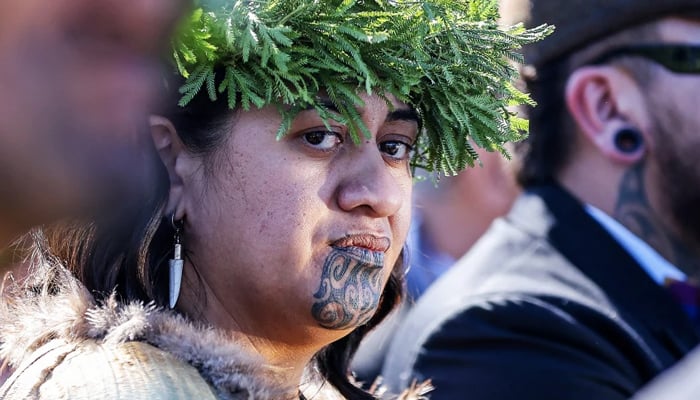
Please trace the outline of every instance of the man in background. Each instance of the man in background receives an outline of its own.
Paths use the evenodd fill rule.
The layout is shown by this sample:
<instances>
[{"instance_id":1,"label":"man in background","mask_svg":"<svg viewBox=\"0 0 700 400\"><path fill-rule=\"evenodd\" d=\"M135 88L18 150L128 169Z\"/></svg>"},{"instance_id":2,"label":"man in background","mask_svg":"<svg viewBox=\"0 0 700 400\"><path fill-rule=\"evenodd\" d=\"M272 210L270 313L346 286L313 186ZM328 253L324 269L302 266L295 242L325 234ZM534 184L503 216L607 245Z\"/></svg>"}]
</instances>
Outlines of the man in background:
<instances>
[{"instance_id":1,"label":"man in background","mask_svg":"<svg viewBox=\"0 0 700 400\"><path fill-rule=\"evenodd\" d=\"M160 81L160 60L165 52L178 18L184 10L185 0L3 0L0 4L0 249L33 225L52 221L57 218L107 210L120 204L125 194L147 184L149 175L148 161L139 148L142 140L147 140L147 115L153 108Z\"/></svg>"},{"instance_id":2,"label":"man in background","mask_svg":"<svg viewBox=\"0 0 700 400\"><path fill-rule=\"evenodd\" d=\"M611 400L628 398L644 384L679 360L700 341L700 333L692 321L698 309L683 302L683 295L700 276L700 166L696 161L700 145L700 1L694 0L502 0L505 22L525 20L528 27L551 22L557 29L551 37L524 49L526 84L538 106L530 113L531 135L523 153L518 179L525 190L504 219L497 220L472 250L426 292L407 317L389 351L383 374L392 389L409 385L413 379L431 378L436 388L432 399L468 398L472 400L519 399Z\"/></svg>"}]
</instances>

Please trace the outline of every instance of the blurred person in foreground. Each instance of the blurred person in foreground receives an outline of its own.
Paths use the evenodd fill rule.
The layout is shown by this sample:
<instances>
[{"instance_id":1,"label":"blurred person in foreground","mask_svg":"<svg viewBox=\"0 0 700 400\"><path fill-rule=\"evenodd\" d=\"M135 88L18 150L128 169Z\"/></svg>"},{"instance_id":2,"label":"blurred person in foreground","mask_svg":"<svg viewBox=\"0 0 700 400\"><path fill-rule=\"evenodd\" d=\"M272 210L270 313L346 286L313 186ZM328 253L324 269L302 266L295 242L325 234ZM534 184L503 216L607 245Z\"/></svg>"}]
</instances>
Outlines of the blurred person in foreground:
<instances>
[{"instance_id":1,"label":"blurred person in foreground","mask_svg":"<svg viewBox=\"0 0 700 400\"><path fill-rule=\"evenodd\" d=\"M146 120L148 110L153 107L160 81L159 59L169 43L174 26L185 5L185 0L141 0L133 1L99 0L3 0L0 4L0 183L0 248L32 226L64 217L103 211L119 204L128 190L138 190L149 181L148 164L138 149L144 139L148 140Z\"/></svg>"},{"instance_id":2,"label":"blurred person in foreground","mask_svg":"<svg viewBox=\"0 0 700 400\"><path fill-rule=\"evenodd\" d=\"M700 381L698 378L700 375L700 349L696 348L693 352L689 354L682 360L656 378L638 392L631 400L695 400L699 398L700 394Z\"/></svg>"},{"instance_id":3,"label":"blurred person in foreground","mask_svg":"<svg viewBox=\"0 0 700 400\"><path fill-rule=\"evenodd\" d=\"M522 158L519 179L525 190L505 218L497 220L472 250L426 292L408 316L390 350L384 368L385 381L395 389L415 379L431 378L436 388L433 399L469 398L473 400L510 399L625 399L689 352L700 341L700 334L694 320L696 308L682 302L682 292L700 276L700 169L696 161L700 146L698 106L700 92L700 1L599 0L595 1L521 0L501 2L505 20L526 20L532 27L545 20L557 27L552 37L524 49L527 87L538 105L531 114L531 134Z\"/></svg>"},{"instance_id":4,"label":"blurred person in foreground","mask_svg":"<svg viewBox=\"0 0 700 400\"><path fill-rule=\"evenodd\" d=\"M415 301L427 290L430 285L453 265L455 261L465 254L487 229L494 219L506 213L519 192L506 160L496 153L479 150L480 165L461 172L456 176L440 178L439 183L432 182L429 177L415 186L414 211L407 246L409 254L409 269L407 273L407 287L410 300Z\"/></svg>"}]
</instances>

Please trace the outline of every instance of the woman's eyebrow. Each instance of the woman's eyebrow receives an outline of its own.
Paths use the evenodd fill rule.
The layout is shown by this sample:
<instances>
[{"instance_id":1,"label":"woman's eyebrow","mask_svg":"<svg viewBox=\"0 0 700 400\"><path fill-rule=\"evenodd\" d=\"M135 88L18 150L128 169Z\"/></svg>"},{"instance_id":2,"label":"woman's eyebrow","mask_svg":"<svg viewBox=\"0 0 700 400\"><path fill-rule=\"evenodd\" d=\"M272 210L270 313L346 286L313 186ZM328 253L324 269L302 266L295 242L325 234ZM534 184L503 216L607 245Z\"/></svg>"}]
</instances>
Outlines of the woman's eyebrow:
<instances>
[{"instance_id":1,"label":"woman's eyebrow","mask_svg":"<svg viewBox=\"0 0 700 400\"><path fill-rule=\"evenodd\" d=\"M317 99L318 103L317 104L328 110L339 114L340 112L336 105L328 98L324 97L322 97ZM306 110L313 110L315 109L314 105L309 105L309 106L304 109Z\"/></svg>"},{"instance_id":2,"label":"woman's eyebrow","mask_svg":"<svg viewBox=\"0 0 700 400\"><path fill-rule=\"evenodd\" d=\"M413 108L405 108L395 109L387 113L386 122L399 121L405 121L414 122L420 126L421 126L422 121L417 111ZM330 111L340 113L338 107L328 98L323 97L318 99L318 104ZM314 109L314 106L310 106L305 109L310 110Z\"/></svg>"},{"instance_id":3,"label":"woman's eyebrow","mask_svg":"<svg viewBox=\"0 0 700 400\"><path fill-rule=\"evenodd\" d=\"M411 108L402 108L400 109L396 109L388 113L386 119L387 122L401 120L405 121L414 122L420 126L422 121L418 113L415 109Z\"/></svg>"}]
</instances>

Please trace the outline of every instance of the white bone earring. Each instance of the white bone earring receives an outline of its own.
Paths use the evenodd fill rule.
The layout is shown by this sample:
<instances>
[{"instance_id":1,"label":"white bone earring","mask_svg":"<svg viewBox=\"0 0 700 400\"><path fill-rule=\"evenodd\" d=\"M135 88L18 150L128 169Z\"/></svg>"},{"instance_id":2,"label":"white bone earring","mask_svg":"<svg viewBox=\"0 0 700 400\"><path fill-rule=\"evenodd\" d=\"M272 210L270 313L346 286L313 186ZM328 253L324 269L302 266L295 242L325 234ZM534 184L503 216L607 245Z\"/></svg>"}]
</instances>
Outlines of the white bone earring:
<instances>
[{"instance_id":1,"label":"white bone earring","mask_svg":"<svg viewBox=\"0 0 700 400\"><path fill-rule=\"evenodd\" d=\"M171 224L175 232L174 235L174 247L173 258L169 260L169 306L172 310L177 302L179 296L182 278L183 266L184 262L182 258L181 232L183 225L183 220L177 220L176 222L174 212L171 216Z\"/></svg>"}]
</instances>

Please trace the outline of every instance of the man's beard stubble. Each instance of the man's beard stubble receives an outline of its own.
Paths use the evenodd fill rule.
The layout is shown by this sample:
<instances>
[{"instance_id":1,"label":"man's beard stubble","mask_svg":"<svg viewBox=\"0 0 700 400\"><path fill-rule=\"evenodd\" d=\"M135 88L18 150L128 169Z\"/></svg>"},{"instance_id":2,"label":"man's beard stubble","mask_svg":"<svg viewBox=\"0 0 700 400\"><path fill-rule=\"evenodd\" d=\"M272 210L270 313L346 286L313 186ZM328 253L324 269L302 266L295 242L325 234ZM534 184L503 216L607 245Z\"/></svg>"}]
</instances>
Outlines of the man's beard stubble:
<instances>
[{"instance_id":1,"label":"man's beard stubble","mask_svg":"<svg viewBox=\"0 0 700 400\"><path fill-rule=\"evenodd\" d=\"M676 112L665 107L657 107L652 117L653 126L657 139L657 160L660 176L661 200L662 206L670 216L679 240L693 253L700 254L700 168L697 164L697 159L700 155L700 136L696 137L700 132L693 132L690 128L688 123L680 122L686 120L689 116L677 116ZM681 143L689 139L692 143Z\"/></svg>"}]
</instances>

